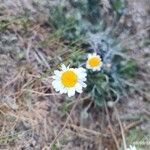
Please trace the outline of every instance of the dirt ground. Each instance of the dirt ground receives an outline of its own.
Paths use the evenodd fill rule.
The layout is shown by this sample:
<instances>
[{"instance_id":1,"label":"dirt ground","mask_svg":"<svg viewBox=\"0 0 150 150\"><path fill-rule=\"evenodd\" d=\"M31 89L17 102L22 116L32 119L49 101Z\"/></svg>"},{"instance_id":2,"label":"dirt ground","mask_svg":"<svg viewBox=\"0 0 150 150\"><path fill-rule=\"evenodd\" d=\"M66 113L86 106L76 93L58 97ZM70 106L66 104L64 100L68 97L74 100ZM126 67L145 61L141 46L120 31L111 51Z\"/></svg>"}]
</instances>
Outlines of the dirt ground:
<instances>
[{"instance_id":1,"label":"dirt ground","mask_svg":"<svg viewBox=\"0 0 150 150\"><path fill-rule=\"evenodd\" d=\"M150 0L130 0L126 1L127 5L126 12L126 16L122 17L120 21L123 25L123 28L130 29L133 38L131 40L128 36L122 38L129 39L128 43L133 50L130 54L138 60L144 71L140 74L142 78L137 82L140 82L143 89L143 93L132 95L128 97L122 97L120 101L115 107L111 108L105 107L100 109L90 106L89 103L89 97L82 95L74 101L66 101L65 97L59 94L55 93L51 85L51 78L47 75L41 79L41 76L45 74L51 67L52 60L54 57L60 59L58 56L60 45L59 47L60 41L49 39L49 35L53 34L53 29L46 25L49 15L49 9L54 6L59 4L60 0L45 0L41 1L35 0L0 0L0 150L71 150L117 150L117 145L119 145L120 150L123 149L123 139L125 138L127 145L135 145L135 143L134 142L145 141L149 142L149 144L136 145L140 150L150 150L150 96L150 61L149 57L145 58L144 55L150 55L150 47L149 45L143 48L139 46L141 41L150 37ZM46 47L41 47L41 42L48 39L50 41ZM84 114L84 108L89 105L88 114ZM80 100L75 109L72 109L78 100Z\"/></svg>"}]
</instances>

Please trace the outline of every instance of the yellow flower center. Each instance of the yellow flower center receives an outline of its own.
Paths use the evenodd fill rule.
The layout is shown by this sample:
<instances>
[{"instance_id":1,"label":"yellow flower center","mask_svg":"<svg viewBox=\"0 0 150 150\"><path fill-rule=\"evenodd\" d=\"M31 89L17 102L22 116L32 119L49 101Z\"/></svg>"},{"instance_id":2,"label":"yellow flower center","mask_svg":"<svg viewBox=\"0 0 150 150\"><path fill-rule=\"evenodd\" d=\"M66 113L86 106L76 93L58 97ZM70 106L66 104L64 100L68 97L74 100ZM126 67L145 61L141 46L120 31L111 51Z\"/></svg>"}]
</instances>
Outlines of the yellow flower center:
<instances>
[{"instance_id":1,"label":"yellow flower center","mask_svg":"<svg viewBox=\"0 0 150 150\"><path fill-rule=\"evenodd\" d=\"M98 57L96 56L94 57L93 57L88 60L88 64L92 67L96 67L96 66L100 65L101 61L102 60Z\"/></svg>"},{"instance_id":2,"label":"yellow flower center","mask_svg":"<svg viewBox=\"0 0 150 150\"><path fill-rule=\"evenodd\" d=\"M62 84L66 87L70 87L68 88L73 87L74 87L77 82L77 75L73 72L75 71L69 70L66 71L62 74L61 79Z\"/></svg>"}]
</instances>

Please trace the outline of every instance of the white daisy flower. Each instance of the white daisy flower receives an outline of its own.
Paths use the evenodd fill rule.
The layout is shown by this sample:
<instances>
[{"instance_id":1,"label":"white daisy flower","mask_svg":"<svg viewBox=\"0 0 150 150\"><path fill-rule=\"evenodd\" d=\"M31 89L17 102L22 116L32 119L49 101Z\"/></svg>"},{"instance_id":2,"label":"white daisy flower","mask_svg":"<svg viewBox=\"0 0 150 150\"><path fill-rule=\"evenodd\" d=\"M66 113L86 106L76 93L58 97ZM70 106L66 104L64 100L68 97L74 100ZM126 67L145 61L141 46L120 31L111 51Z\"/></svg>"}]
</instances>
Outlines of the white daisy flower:
<instances>
[{"instance_id":1,"label":"white daisy flower","mask_svg":"<svg viewBox=\"0 0 150 150\"><path fill-rule=\"evenodd\" d=\"M135 146L130 145L128 149L127 147L127 150L137 150Z\"/></svg>"},{"instance_id":2,"label":"white daisy flower","mask_svg":"<svg viewBox=\"0 0 150 150\"><path fill-rule=\"evenodd\" d=\"M86 75L87 77L86 70L83 68L71 68L67 67L64 65L61 66L61 71L57 70L54 71L54 75L53 77L54 81L52 83L53 86L56 91L62 93L60 94L67 93L68 93L69 98L70 97L74 95L75 95L75 91L79 92L77 93L82 93L82 88L85 87L86 87L85 80L86 82Z\"/></svg>"},{"instance_id":3,"label":"white daisy flower","mask_svg":"<svg viewBox=\"0 0 150 150\"><path fill-rule=\"evenodd\" d=\"M102 61L100 57L100 56L95 53L91 54L88 54L88 59L86 63L86 68L91 69L94 71L100 71L102 66Z\"/></svg>"}]
</instances>

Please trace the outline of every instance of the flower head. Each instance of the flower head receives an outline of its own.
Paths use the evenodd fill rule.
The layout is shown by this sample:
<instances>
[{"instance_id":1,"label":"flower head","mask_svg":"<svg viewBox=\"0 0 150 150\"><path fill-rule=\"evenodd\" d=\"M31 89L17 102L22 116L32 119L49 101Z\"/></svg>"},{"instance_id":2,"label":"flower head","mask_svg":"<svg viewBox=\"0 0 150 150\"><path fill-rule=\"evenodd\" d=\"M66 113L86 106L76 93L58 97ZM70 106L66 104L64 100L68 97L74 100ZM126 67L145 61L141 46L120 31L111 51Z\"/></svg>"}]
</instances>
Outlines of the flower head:
<instances>
[{"instance_id":1,"label":"flower head","mask_svg":"<svg viewBox=\"0 0 150 150\"><path fill-rule=\"evenodd\" d=\"M128 149L127 147L127 150L137 150L135 146L130 145Z\"/></svg>"},{"instance_id":2,"label":"flower head","mask_svg":"<svg viewBox=\"0 0 150 150\"><path fill-rule=\"evenodd\" d=\"M61 71L57 70L54 71L54 75L53 77L54 81L52 83L53 86L56 91L61 93L61 94L65 93L69 93L68 94L69 97L75 95L75 91L79 92L77 93L82 93L82 88L87 86L86 85L84 82L86 81L86 79L87 73L86 75L86 70L82 68L71 68L67 67L64 65L61 66Z\"/></svg>"},{"instance_id":3,"label":"flower head","mask_svg":"<svg viewBox=\"0 0 150 150\"><path fill-rule=\"evenodd\" d=\"M86 63L86 68L91 69L94 71L100 71L102 66L102 61L100 57L100 56L95 53L91 54L89 54L88 57L88 59Z\"/></svg>"}]
</instances>

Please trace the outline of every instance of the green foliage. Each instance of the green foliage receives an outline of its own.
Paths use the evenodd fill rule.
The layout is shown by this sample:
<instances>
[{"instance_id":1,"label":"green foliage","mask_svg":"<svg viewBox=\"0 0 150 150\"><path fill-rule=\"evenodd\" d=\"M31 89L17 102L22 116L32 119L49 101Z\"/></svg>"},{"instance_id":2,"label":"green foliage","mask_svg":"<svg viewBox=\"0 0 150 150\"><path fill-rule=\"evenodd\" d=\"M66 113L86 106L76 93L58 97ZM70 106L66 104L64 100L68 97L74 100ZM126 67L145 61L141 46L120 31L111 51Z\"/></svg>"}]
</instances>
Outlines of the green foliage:
<instances>
[{"instance_id":1,"label":"green foliage","mask_svg":"<svg viewBox=\"0 0 150 150\"><path fill-rule=\"evenodd\" d=\"M93 24L97 23L100 17L100 10L99 3L100 5L100 0L70 0L71 5L75 8L75 11L73 12L78 12L78 15L81 15L79 16L83 18L81 19L86 18L88 19L86 20L88 20ZM82 21L84 20L79 20Z\"/></svg>"},{"instance_id":2,"label":"green foliage","mask_svg":"<svg viewBox=\"0 0 150 150\"><path fill-rule=\"evenodd\" d=\"M29 25L29 20L28 16L22 15L24 16L14 17L10 17L9 19L7 18L3 20L0 21L0 32L7 30L9 26L10 25L14 23L15 24L19 24L24 28L22 29L27 30L27 25Z\"/></svg>"},{"instance_id":3,"label":"green foliage","mask_svg":"<svg viewBox=\"0 0 150 150\"><path fill-rule=\"evenodd\" d=\"M18 20L18 21L22 26L25 31L27 31L28 27L30 24L29 16L26 14L24 14L24 15L17 18L16 20Z\"/></svg>"},{"instance_id":4,"label":"green foliage","mask_svg":"<svg viewBox=\"0 0 150 150\"><path fill-rule=\"evenodd\" d=\"M0 144L5 144L16 140L19 139L19 135L17 134L11 134L13 135L0 136Z\"/></svg>"},{"instance_id":5,"label":"green foliage","mask_svg":"<svg viewBox=\"0 0 150 150\"><path fill-rule=\"evenodd\" d=\"M138 70L137 64L135 60L129 58L126 54L125 48L120 43L119 39L113 35L112 29L106 28L101 17L101 11L99 5L101 0L69 0L72 7L72 12L68 13L64 6L57 6L52 12L50 16L49 22L59 34L59 36L70 41L75 44L69 44L67 45L72 52L71 54L64 58L65 63L74 67L82 66L85 67L85 63L87 59L87 54L89 53L88 49L91 49L90 53L97 49L97 53L101 56L103 62L103 66L100 72L93 72L90 70L87 71L87 87L85 92L91 95L92 100L94 101L97 106L103 106L105 101L118 101L121 96L126 95L129 88L123 81L129 80L136 77L136 74ZM115 12L119 12L123 7L123 0L113 0L111 4ZM67 111L65 106L63 111ZM76 42L81 41L83 42Z\"/></svg>"},{"instance_id":6,"label":"green foliage","mask_svg":"<svg viewBox=\"0 0 150 150\"><path fill-rule=\"evenodd\" d=\"M3 120L4 122L4 120L12 122L16 121L16 117L14 116L7 115L3 114L0 114L0 120Z\"/></svg>"},{"instance_id":7,"label":"green foliage","mask_svg":"<svg viewBox=\"0 0 150 150\"><path fill-rule=\"evenodd\" d=\"M61 113L62 117L68 114L69 110L70 110L68 106L68 104L69 103L65 102L64 103L60 108Z\"/></svg>"},{"instance_id":8,"label":"green foliage","mask_svg":"<svg viewBox=\"0 0 150 150\"><path fill-rule=\"evenodd\" d=\"M74 17L73 16L67 17L65 15L65 11L63 7L61 6L59 6L55 8L51 11L51 14L49 18L49 24L54 28L59 31L57 31L57 32L59 36L63 36L63 37L68 39L72 39L73 36L77 36L75 35L75 31L74 27L76 23L76 21Z\"/></svg>"},{"instance_id":9,"label":"green foliage","mask_svg":"<svg viewBox=\"0 0 150 150\"><path fill-rule=\"evenodd\" d=\"M113 0L112 2L112 6L115 11L120 11L118 10L122 8L122 1L120 0Z\"/></svg>"},{"instance_id":10,"label":"green foliage","mask_svg":"<svg viewBox=\"0 0 150 150\"><path fill-rule=\"evenodd\" d=\"M59 6L55 8L51 11L51 15L49 19L51 20L49 21L50 25L51 25L56 29L62 28L62 29L70 27L73 23L74 25L74 21L73 17L70 17L68 18L64 15L65 11L63 7L61 6Z\"/></svg>"},{"instance_id":11,"label":"green foliage","mask_svg":"<svg viewBox=\"0 0 150 150\"><path fill-rule=\"evenodd\" d=\"M102 73L96 73L88 72L87 81L87 87L86 91L87 93L91 93L92 100L95 101L96 105L101 106L103 106L105 98L106 98L107 89L108 83L106 75Z\"/></svg>"},{"instance_id":12,"label":"green foliage","mask_svg":"<svg viewBox=\"0 0 150 150\"><path fill-rule=\"evenodd\" d=\"M150 44L150 39L147 39L145 40L143 45L145 46L149 46Z\"/></svg>"},{"instance_id":13,"label":"green foliage","mask_svg":"<svg viewBox=\"0 0 150 150\"><path fill-rule=\"evenodd\" d=\"M79 10L83 12L81 13L86 13L88 9L88 0L69 0L71 5L75 8L79 9Z\"/></svg>"},{"instance_id":14,"label":"green foliage","mask_svg":"<svg viewBox=\"0 0 150 150\"><path fill-rule=\"evenodd\" d=\"M69 114L67 113L69 113L74 100L76 99L72 98L66 98L66 101L62 104L64 105L60 106L59 110L61 111L61 116L63 117L67 115Z\"/></svg>"},{"instance_id":15,"label":"green foliage","mask_svg":"<svg viewBox=\"0 0 150 150\"><path fill-rule=\"evenodd\" d=\"M0 20L0 32L5 31L8 27L9 23L10 22L6 20L2 20L1 22Z\"/></svg>"},{"instance_id":16,"label":"green foliage","mask_svg":"<svg viewBox=\"0 0 150 150\"><path fill-rule=\"evenodd\" d=\"M67 11L65 6L60 5L52 9L51 13L50 11L50 16L48 21L51 26L55 29L56 29L60 36L66 39L71 40L76 40L80 38L81 36L85 36L88 30L94 31L97 27L97 24L100 20L100 12L99 5L97 5L101 2L98 0L85 0L79 1L81 0L73 1L75 0L70 0L70 4L72 5L72 12L69 12ZM59 29L59 33L58 31Z\"/></svg>"},{"instance_id":17,"label":"green foliage","mask_svg":"<svg viewBox=\"0 0 150 150\"><path fill-rule=\"evenodd\" d=\"M132 78L135 77L138 70L138 68L137 64L135 60L130 60L128 61L120 68L118 72L123 76L128 78Z\"/></svg>"},{"instance_id":18,"label":"green foliage","mask_svg":"<svg viewBox=\"0 0 150 150\"><path fill-rule=\"evenodd\" d=\"M148 146L149 141L149 137L150 139L149 135L144 132L137 129L132 129L132 131L131 129L129 133L126 137L127 146L128 145L135 145L137 149L138 150L149 150L149 144ZM122 149L120 150L123 150L123 146L122 144Z\"/></svg>"},{"instance_id":19,"label":"green foliage","mask_svg":"<svg viewBox=\"0 0 150 150\"><path fill-rule=\"evenodd\" d=\"M58 150L58 148L56 144L54 144L51 149L52 150Z\"/></svg>"}]
</instances>

